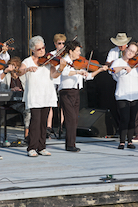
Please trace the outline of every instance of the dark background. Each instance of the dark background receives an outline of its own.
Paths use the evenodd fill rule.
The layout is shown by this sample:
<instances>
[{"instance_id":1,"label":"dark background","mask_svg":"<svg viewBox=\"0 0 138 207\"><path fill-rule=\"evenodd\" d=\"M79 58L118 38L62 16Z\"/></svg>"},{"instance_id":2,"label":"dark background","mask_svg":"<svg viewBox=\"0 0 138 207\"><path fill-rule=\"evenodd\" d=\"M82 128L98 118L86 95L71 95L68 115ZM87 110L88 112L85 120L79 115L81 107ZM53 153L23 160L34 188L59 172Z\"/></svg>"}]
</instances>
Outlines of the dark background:
<instances>
[{"instance_id":1,"label":"dark background","mask_svg":"<svg viewBox=\"0 0 138 207\"><path fill-rule=\"evenodd\" d=\"M66 33L65 17L66 13L64 7L65 0L0 0L0 42L4 42L13 36L15 40L14 46L16 51L9 51L11 56L18 56L22 59L26 58L27 56L31 54L28 45L29 39L35 35L41 35L45 39L46 45L46 51L48 52L54 49L53 38L54 34L59 33L64 33L68 37ZM123 32L127 33L127 36L131 36L133 41L137 41L138 30L137 26L138 14L138 1L134 0L84 0L84 21L82 25L84 24L85 38L85 55L88 60L89 58L90 51L93 50L93 59L98 60L100 64L104 64L105 62L108 51L114 46L109 39L116 36L118 32ZM88 107L92 107L102 109L110 109L113 116L117 121L117 116L116 103L114 98L115 82L107 72L103 72L96 76L94 80L85 83L84 91L81 92L81 108L87 105L83 103L83 99L86 98ZM78 0L74 0L74 2L82 2ZM73 0L69 0L73 4Z\"/></svg>"}]
</instances>

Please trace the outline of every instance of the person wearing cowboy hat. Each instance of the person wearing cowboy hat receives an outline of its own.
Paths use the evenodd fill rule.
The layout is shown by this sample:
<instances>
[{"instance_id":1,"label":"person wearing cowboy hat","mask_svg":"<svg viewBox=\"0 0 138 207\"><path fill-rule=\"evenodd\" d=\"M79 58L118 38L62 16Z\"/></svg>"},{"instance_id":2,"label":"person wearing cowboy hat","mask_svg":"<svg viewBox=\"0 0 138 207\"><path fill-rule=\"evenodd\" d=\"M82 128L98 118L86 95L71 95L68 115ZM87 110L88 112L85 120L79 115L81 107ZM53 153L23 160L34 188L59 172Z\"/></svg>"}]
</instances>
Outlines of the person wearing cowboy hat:
<instances>
[{"instance_id":1,"label":"person wearing cowboy hat","mask_svg":"<svg viewBox=\"0 0 138 207\"><path fill-rule=\"evenodd\" d=\"M126 49L127 45L130 41L133 38L131 37L127 37L126 33L118 33L116 37L116 38L111 37L110 39L113 44L117 46L116 47L111 49L108 54L107 57L106 61L106 65L108 65L110 67L112 63L114 60L119 58L122 57L122 52Z\"/></svg>"},{"instance_id":2,"label":"person wearing cowboy hat","mask_svg":"<svg viewBox=\"0 0 138 207\"><path fill-rule=\"evenodd\" d=\"M118 149L124 149L125 145L126 138L127 136L127 148L133 149L137 148L132 144L132 139L134 135L135 129L135 119L138 107L138 68L137 66L133 67L133 70L129 65L129 60L133 58L138 52L138 43L134 42L130 42L127 47L124 54L121 58L119 58L114 61L113 62L111 66L112 72L112 76L116 83L115 98L117 102L117 106L119 113L120 118L119 121L119 127L120 143L118 147Z\"/></svg>"}]
</instances>

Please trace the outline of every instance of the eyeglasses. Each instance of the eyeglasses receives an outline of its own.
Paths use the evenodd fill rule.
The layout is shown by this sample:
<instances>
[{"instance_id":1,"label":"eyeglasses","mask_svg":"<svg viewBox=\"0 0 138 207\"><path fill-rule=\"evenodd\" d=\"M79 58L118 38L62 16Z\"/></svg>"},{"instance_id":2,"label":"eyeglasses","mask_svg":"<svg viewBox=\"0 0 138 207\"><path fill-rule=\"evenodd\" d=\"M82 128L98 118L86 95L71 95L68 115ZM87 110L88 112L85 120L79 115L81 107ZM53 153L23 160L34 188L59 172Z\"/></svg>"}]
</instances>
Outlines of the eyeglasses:
<instances>
[{"instance_id":1,"label":"eyeglasses","mask_svg":"<svg viewBox=\"0 0 138 207\"><path fill-rule=\"evenodd\" d=\"M131 54L136 54L136 52L131 50L132 49L127 48L129 52L133 53Z\"/></svg>"},{"instance_id":2,"label":"eyeglasses","mask_svg":"<svg viewBox=\"0 0 138 207\"><path fill-rule=\"evenodd\" d=\"M65 42L59 42L56 44L61 45L61 44L65 45Z\"/></svg>"},{"instance_id":3,"label":"eyeglasses","mask_svg":"<svg viewBox=\"0 0 138 207\"><path fill-rule=\"evenodd\" d=\"M40 50L45 49L45 46L41 47L43 48L36 49L36 51L42 51Z\"/></svg>"}]
</instances>

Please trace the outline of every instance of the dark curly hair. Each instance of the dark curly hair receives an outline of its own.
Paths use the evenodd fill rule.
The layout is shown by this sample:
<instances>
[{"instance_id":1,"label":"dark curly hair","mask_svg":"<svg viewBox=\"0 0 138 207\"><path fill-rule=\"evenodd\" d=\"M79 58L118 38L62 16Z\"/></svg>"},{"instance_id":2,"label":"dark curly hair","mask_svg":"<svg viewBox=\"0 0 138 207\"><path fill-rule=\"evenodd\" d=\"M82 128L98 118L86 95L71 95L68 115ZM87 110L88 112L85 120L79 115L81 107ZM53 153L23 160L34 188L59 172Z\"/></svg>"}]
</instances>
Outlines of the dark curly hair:
<instances>
[{"instance_id":1,"label":"dark curly hair","mask_svg":"<svg viewBox=\"0 0 138 207\"><path fill-rule=\"evenodd\" d=\"M76 48L77 47L83 47L79 44L81 43L75 40L73 41L69 41L67 42L65 52L68 53L69 53L69 49L70 50L74 51Z\"/></svg>"}]
</instances>

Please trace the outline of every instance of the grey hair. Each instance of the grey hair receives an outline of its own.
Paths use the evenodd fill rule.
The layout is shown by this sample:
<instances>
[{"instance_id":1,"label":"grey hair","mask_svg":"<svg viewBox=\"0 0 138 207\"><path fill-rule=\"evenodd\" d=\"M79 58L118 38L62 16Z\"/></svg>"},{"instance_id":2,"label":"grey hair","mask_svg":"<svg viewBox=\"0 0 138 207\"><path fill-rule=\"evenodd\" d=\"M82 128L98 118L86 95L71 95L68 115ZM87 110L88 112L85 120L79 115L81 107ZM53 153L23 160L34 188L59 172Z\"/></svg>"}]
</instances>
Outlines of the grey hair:
<instances>
[{"instance_id":1,"label":"grey hair","mask_svg":"<svg viewBox=\"0 0 138 207\"><path fill-rule=\"evenodd\" d=\"M32 37L29 41L29 47L31 50L35 50L35 45L36 45L41 42L42 42L44 43L44 39L40 36L39 35L37 36Z\"/></svg>"}]
</instances>

